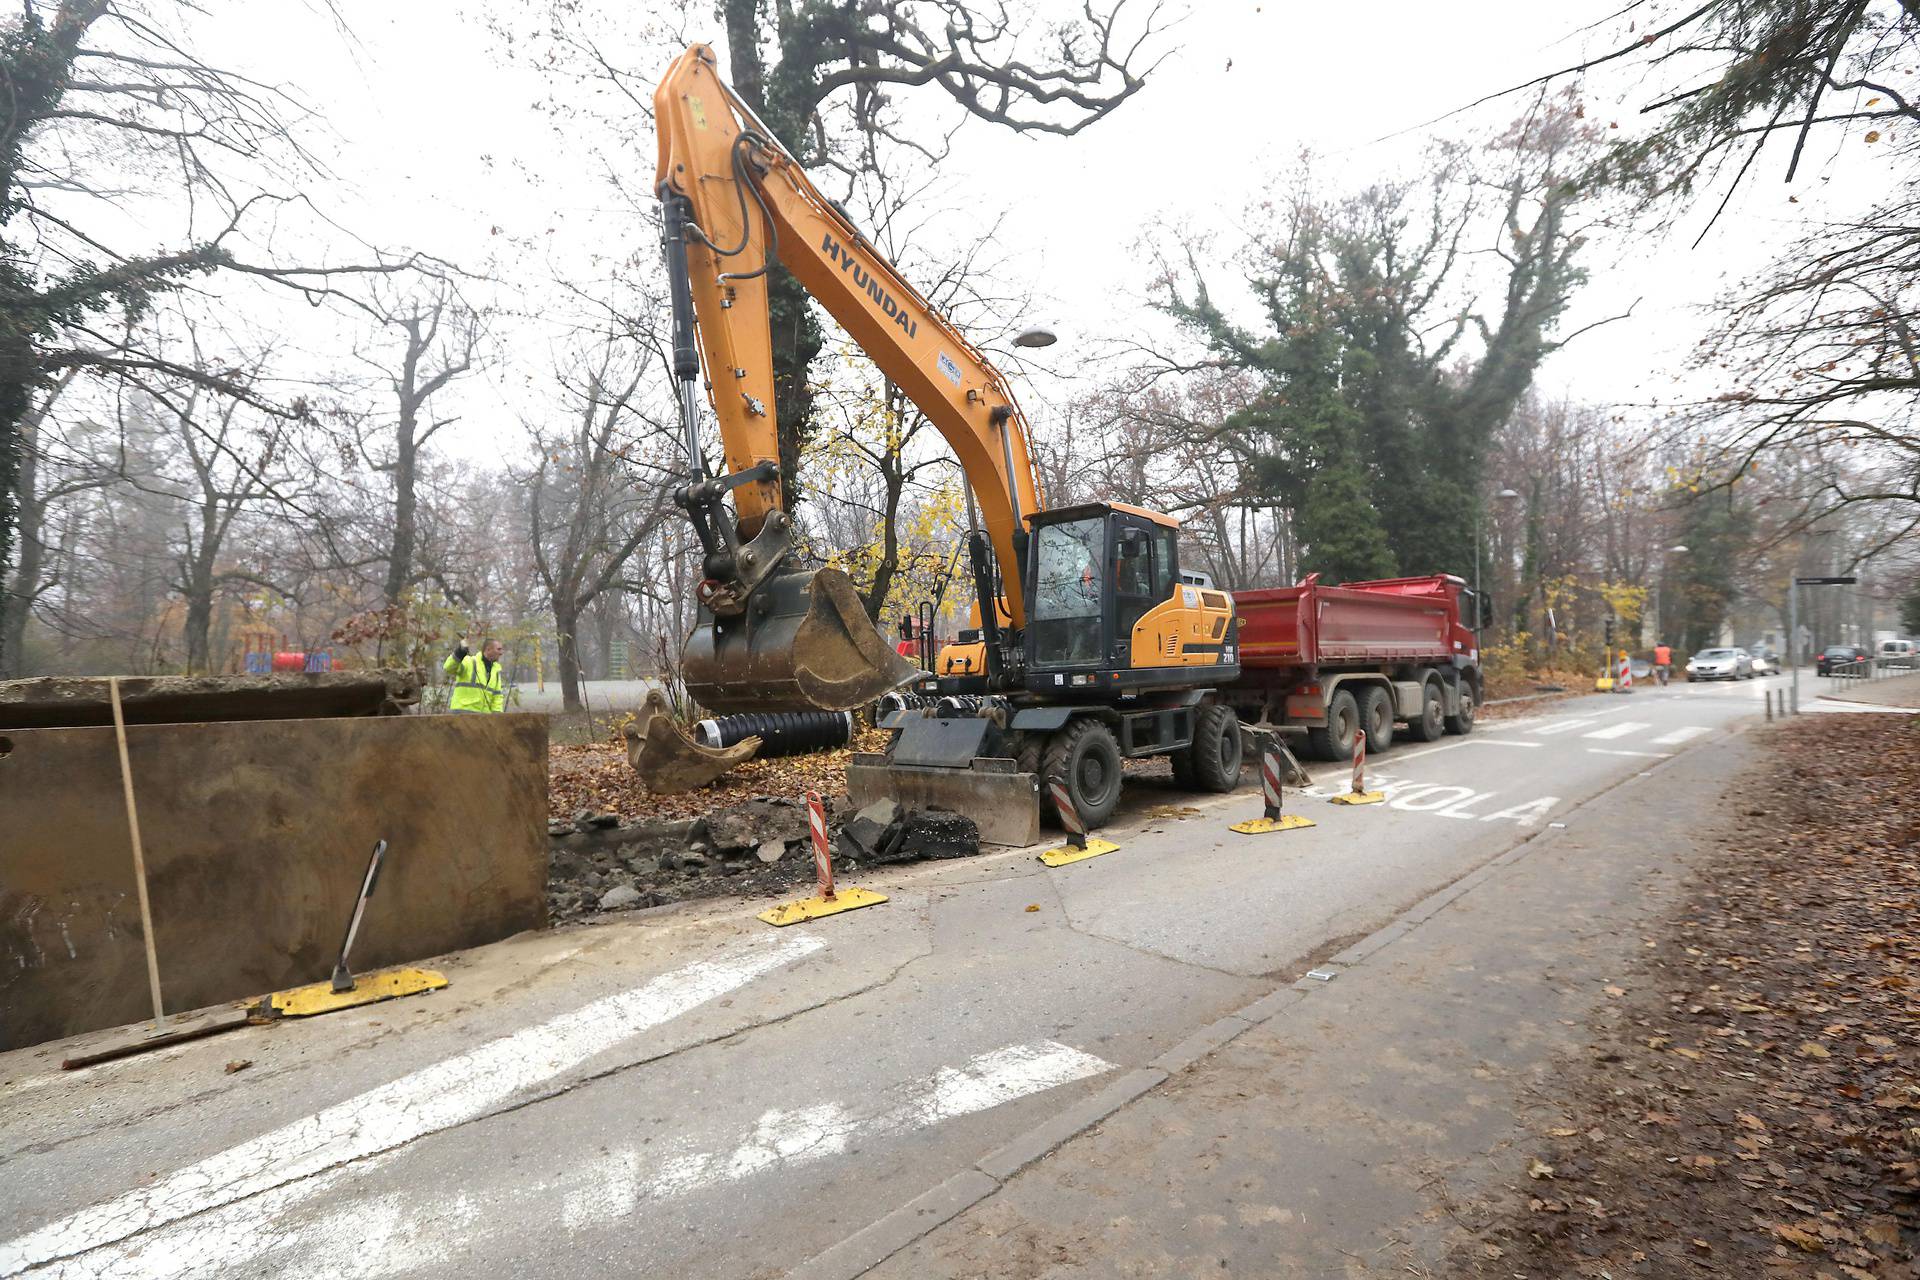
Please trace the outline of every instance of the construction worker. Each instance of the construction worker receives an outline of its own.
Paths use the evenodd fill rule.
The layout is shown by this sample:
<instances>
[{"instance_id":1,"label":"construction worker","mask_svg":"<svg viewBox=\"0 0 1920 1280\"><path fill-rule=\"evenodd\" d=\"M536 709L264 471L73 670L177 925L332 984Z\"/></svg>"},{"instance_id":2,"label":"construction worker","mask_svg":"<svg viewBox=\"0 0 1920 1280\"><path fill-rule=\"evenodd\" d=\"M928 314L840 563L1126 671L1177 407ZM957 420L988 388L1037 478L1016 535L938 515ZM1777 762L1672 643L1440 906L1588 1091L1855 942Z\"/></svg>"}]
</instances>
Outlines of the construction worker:
<instances>
[{"instance_id":1,"label":"construction worker","mask_svg":"<svg viewBox=\"0 0 1920 1280\"><path fill-rule=\"evenodd\" d=\"M504 710L504 667L500 660L504 648L496 638L485 641L478 653L469 652L464 636L442 666L454 679L448 710L455 713L496 713Z\"/></svg>"},{"instance_id":2,"label":"construction worker","mask_svg":"<svg viewBox=\"0 0 1920 1280\"><path fill-rule=\"evenodd\" d=\"M1654 671L1659 684L1665 686L1668 682L1671 670L1671 648L1663 642L1655 645L1653 657Z\"/></svg>"}]
</instances>

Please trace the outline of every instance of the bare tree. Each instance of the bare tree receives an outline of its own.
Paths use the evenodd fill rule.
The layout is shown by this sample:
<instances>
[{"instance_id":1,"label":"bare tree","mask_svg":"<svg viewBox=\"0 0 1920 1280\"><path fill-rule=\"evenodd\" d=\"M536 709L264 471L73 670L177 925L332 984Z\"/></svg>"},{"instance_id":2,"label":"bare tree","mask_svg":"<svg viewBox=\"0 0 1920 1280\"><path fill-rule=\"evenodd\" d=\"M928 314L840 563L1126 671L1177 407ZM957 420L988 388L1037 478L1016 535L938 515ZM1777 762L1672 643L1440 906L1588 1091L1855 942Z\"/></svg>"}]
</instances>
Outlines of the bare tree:
<instances>
[{"instance_id":1,"label":"bare tree","mask_svg":"<svg viewBox=\"0 0 1920 1280\"><path fill-rule=\"evenodd\" d=\"M311 301L334 296L340 275L401 269L405 264L302 266L249 261L246 236L267 208L282 217L303 206L300 187L321 171L288 122L310 110L281 90L208 63L191 50L189 29L203 14L198 4L114 0L23 0L0 27L0 205L8 222L8 252L0 266L0 567L12 561L22 429L37 395L68 371L108 381L171 378L295 419L304 406L270 400L258 388L139 345L138 319L161 297L218 272L294 289ZM145 192L125 181L133 173L143 174Z\"/></svg>"},{"instance_id":2,"label":"bare tree","mask_svg":"<svg viewBox=\"0 0 1920 1280\"><path fill-rule=\"evenodd\" d=\"M181 504L175 547L176 589L185 604L182 628L187 672L208 672L213 666L210 639L216 604L223 593L243 583L284 593L283 587L265 575L264 566L246 567L231 554L237 523L261 504L297 502L287 470L289 423L278 415L255 411L242 399L216 395L195 381L176 389L163 389L154 397L178 449L173 473L134 481L172 495ZM257 380L268 359L264 352L245 365L228 365L222 377L242 386ZM196 367L208 363L190 329Z\"/></svg>"},{"instance_id":3,"label":"bare tree","mask_svg":"<svg viewBox=\"0 0 1920 1280\"><path fill-rule=\"evenodd\" d=\"M430 280L424 289L376 309L387 327L399 335L398 367L381 370L394 396L395 416L378 434L385 445L369 462L373 470L392 477L391 533L386 551L385 600L397 605L421 578L417 557L419 546L419 488L422 451L435 435L458 419L426 414L433 396L473 369L482 337L481 318L460 300L445 277Z\"/></svg>"},{"instance_id":4,"label":"bare tree","mask_svg":"<svg viewBox=\"0 0 1920 1280\"><path fill-rule=\"evenodd\" d=\"M111 481L115 471L95 466L89 459L74 466L56 455L46 429L50 413L76 376L71 370L40 394L19 428L19 467L16 483L19 554L0 594L0 680L24 675L23 652L28 621L38 601L59 585L59 575L49 564L46 525L50 509L69 496Z\"/></svg>"},{"instance_id":5,"label":"bare tree","mask_svg":"<svg viewBox=\"0 0 1920 1280\"><path fill-rule=\"evenodd\" d=\"M659 467L654 455L671 459L677 432L664 419L650 414L637 400L644 377L653 363L651 350L634 357L626 339L615 337L555 376L573 425L558 431L529 427L539 458L528 481L533 559L552 611L565 710L581 709L579 631L582 616L603 592L617 589L651 594L655 584L630 577L626 570L635 551L666 520L679 518L665 498L665 479L672 469Z\"/></svg>"}]
</instances>

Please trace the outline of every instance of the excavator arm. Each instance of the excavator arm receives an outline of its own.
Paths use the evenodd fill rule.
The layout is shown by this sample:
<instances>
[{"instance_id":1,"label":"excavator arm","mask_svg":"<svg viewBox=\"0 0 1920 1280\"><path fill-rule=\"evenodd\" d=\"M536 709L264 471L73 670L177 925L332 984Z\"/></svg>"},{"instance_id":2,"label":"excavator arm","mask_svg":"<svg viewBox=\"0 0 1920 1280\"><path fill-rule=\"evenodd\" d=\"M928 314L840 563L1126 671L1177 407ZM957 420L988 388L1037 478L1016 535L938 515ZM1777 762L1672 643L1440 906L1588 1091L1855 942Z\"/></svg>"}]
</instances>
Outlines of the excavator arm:
<instances>
[{"instance_id":1,"label":"excavator arm","mask_svg":"<svg viewBox=\"0 0 1920 1280\"><path fill-rule=\"evenodd\" d=\"M690 691L713 710L846 709L869 702L914 674L875 631L844 573L801 571L782 504L766 272L776 260L795 276L940 432L962 467L1000 574L976 563L976 583L999 595L999 609L1017 631L1027 618L1022 575L1028 518L1041 508L1023 416L1005 379L814 186L800 165L719 76L711 48L696 44L675 62L654 95L660 152L657 174L674 320L674 371L693 477L676 499L690 514L703 546L702 619L684 655ZM707 474L700 429L702 380L718 423L725 470Z\"/></svg>"}]
</instances>

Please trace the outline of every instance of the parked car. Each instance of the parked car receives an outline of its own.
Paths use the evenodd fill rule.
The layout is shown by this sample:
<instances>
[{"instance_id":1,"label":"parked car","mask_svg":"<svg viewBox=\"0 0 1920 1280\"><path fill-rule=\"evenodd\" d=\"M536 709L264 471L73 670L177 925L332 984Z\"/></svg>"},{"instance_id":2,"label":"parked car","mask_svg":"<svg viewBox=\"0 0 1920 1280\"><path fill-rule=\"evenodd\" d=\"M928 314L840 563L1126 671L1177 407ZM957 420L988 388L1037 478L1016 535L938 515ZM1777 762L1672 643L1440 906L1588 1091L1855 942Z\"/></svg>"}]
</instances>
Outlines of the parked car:
<instances>
[{"instance_id":1,"label":"parked car","mask_svg":"<svg viewBox=\"0 0 1920 1280\"><path fill-rule=\"evenodd\" d=\"M1751 656L1744 650L1732 648L1711 648L1697 652L1685 664L1689 681L1701 681L1719 679L1734 680L1752 678L1754 671Z\"/></svg>"},{"instance_id":2,"label":"parked car","mask_svg":"<svg viewBox=\"0 0 1920 1280\"><path fill-rule=\"evenodd\" d=\"M1916 647L1913 641L1900 639L1881 641L1877 657L1883 666L1910 667L1916 665Z\"/></svg>"},{"instance_id":3,"label":"parked car","mask_svg":"<svg viewBox=\"0 0 1920 1280\"><path fill-rule=\"evenodd\" d=\"M1867 653L1862 647L1853 645L1829 645L1816 658L1816 670L1818 675L1848 675L1865 674Z\"/></svg>"},{"instance_id":4,"label":"parked car","mask_svg":"<svg viewBox=\"0 0 1920 1280\"><path fill-rule=\"evenodd\" d=\"M1778 674L1781 668L1778 653L1764 646L1756 643L1748 648L1754 676L1765 676Z\"/></svg>"}]
</instances>

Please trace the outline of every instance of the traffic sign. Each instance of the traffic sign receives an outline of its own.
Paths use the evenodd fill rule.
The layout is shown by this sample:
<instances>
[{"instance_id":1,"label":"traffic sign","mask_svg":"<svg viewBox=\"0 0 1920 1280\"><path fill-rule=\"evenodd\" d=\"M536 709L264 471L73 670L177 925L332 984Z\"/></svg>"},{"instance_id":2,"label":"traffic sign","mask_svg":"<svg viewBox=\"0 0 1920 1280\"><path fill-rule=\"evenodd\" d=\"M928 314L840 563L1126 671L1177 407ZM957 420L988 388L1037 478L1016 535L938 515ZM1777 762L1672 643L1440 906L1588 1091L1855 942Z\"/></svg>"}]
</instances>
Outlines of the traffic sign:
<instances>
[{"instance_id":1,"label":"traffic sign","mask_svg":"<svg viewBox=\"0 0 1920 1280\"><path fill-rule=\"evenodd\" d=\"M1856 576L1807 576L1794 579L1797 585L1855 585L1858 580Z\"/></svg>"}]
</instances>

